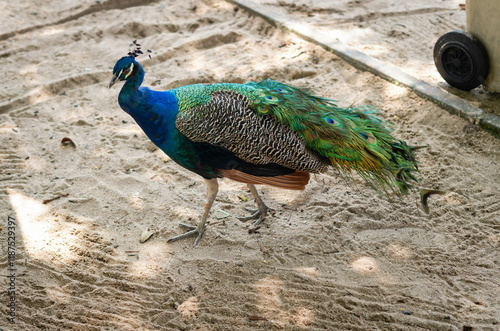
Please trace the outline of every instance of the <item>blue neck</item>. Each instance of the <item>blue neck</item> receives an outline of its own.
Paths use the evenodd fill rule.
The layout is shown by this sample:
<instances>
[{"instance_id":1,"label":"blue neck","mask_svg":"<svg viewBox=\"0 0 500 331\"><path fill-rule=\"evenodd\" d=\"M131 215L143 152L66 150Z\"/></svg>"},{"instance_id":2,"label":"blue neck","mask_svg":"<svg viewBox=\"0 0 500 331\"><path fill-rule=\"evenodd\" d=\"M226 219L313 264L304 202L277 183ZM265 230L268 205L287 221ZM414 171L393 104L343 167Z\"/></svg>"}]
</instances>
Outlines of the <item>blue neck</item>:
<instances>
[{"instance_id":1,"label":"blue neck","mask_svg":"<svg viewBox=\"0 0 500 331\"><path fill-rule=\"evenodd\" d=\"M201 175L207 178L212 178L215 173L211 167L202 163L192 142L179 132L175 125L175 120L178 113L178 100L174 92L168 91L155 91L144 87L140 87L144 77L144 71L142 67L139 63L133 62L137 69L127 80L120 92L118 99L120 105L123 110L132 116L153 143L166 153L170 158L184 167Z\"/></svg>"},{"instance_id":2,"label":"blue neck","mask_svg":"<svg viewBox=\"0 0 500 331\"><path fill-rule=\"evenodd\" d=\"M123 110L132 116L149 138L161 149L173 158L176 151L173 149L178 146L173 142L179 139L176 137L180 134L175 127L175 118L178 112L178 104L177 99L174 94L168 91L155 91L140 86L144 78L144 71L142 67L137 61L133 63L137 68L135 72L127 79L120 92L118 99L120 105Z\"/></svg>"}]
</instances>

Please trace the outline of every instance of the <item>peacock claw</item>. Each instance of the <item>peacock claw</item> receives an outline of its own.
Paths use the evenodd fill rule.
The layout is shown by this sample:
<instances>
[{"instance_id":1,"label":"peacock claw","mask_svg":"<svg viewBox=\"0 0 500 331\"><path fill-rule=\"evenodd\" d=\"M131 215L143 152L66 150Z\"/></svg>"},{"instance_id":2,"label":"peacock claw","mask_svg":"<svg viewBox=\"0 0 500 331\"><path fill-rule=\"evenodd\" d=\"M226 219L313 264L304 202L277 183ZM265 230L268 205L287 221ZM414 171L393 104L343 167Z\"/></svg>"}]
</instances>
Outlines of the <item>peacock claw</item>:
<instances>
[{"instance_id":1,"label":"peacock claw","mask_svg":"<svg viewBox=\"0 0 500 331\"><path fill-rule=\"evenodd\" d=\"M195 230L196 228L196 226L188 224L183 223L179 223L179 226L185 228L189 230Z\"/></svg>"},{"instance_id":2,"label":"peacock claw","mask_svg":"<svg viewBox=\"0 0 500 331\"><path fill-rule=\"evenodd\" d=\"M245 217L235 217L239 220L244 222L249 220L256 219L258 220L253 223L256 226L260 224L265 218L266 217L268 212L274 213L275 211L276 210L262 203L262 209L257 210L249 208L244 208L248 211L252 213L252 215Z\"/></svg>"},{"instance_id":3,"label":"peacock claw","mask_svg":"<svg viewBox=\"0 0 500 331\"><path fill-rule=\"evenodd\" d=\"M167 240L167 242L172 242L187 238L194 237L196 237L193 247L194 248L202 237L207 225L207 223L204 225L201 231L198 231L196 226L191 225L183 223L179 223L179 226L189 229L189 231L183 234L176 236L173 237Z\"/></svg>"}]
</instances>

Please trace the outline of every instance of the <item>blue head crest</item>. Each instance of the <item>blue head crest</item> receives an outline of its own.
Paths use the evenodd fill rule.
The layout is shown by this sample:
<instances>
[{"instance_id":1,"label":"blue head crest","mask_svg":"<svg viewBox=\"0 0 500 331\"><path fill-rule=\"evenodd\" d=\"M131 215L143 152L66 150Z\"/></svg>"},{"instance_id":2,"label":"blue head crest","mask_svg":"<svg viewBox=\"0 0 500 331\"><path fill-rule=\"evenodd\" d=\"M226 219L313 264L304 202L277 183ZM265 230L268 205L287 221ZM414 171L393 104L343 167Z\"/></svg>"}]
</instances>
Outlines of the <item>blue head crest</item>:
<instances>
[{"instance_id":1,"label":"blue head crest","mask_svg":"<svg viewBox=\"0 0 500 331\"><path fill-rule=\"evenodd\" d=\"M125 57L120 58L115 65L113 69L113 75L115 75L119 78L126 78L127 73L129 73L127 70L132 67L132 71L133 70L133 66L136 62L134 58L129 56L125 56Z\"/></svg>"}]
</instances>

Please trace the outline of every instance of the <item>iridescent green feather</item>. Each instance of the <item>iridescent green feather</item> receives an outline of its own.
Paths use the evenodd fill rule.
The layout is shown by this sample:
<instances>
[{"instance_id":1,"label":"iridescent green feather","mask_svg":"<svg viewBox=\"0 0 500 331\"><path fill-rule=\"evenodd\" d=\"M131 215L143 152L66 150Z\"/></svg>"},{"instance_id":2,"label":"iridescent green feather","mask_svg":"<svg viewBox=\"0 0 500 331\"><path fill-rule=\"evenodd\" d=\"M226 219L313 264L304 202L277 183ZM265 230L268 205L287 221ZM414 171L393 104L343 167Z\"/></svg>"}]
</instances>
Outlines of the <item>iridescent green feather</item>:
<instances>
[{"instance_id":1,"label":"iridescent green feather","mask_svg":"<svg viewBox=\"0 0 500 331\"><path fill-rule=\"evenodd\" d=\"M217 84L198 84L183 86L169 91L175 93L178 100L178 106L180 112L190 109L197 106L203 105L211 101L211 94L214 92L228 90L235 91L252 99L259 93L256 89L247 84L225 83L221 83Z\"/></svg>"}]
</instances>

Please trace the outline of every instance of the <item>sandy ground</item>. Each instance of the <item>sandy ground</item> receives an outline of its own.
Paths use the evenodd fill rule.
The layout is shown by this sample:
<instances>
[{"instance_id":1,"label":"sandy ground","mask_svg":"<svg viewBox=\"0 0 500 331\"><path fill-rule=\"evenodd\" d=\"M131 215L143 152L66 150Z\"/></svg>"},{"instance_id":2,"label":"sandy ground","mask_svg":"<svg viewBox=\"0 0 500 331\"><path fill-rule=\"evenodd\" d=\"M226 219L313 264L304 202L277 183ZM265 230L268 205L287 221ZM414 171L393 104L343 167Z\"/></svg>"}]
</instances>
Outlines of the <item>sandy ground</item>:
<instances>
[{"instance_id":1,"label":"sandy ground","mask_svg":"<svg viewBox=\"0 0 500 331\"><path fill-rule=\"evenodd\" d=\"M6 330L247 330L251 329L322 330L494 330L500 329L500 153L497 139L405 89L355 69L325 50L285 33L223 1L79 1L36 1L1 2L0 52L2 80L0 88L0 216L4 226L0 234L0 288L1 298L0 327ZM338 100L341 106L372 104L382 109L381 116L397 124L396 135L414 145L430 145L419 153L421 186L447 190L447 195L431 197L429 216L418 207L416 191L406 197L390 199L378 195L359 181L356 189L333 171L313 177L305 192L292 192L260 186L265 201L277 210L256 233L233 217L246 214L245 208L255 206L246 186L223 179L205 237L194 250L190 240L167 244L166 239L181 232L178 221L196 223L205 203L204 181L173 163L147 139L133 120L116 104L119 88L107 89L115 61L126 53L133 38L154 51L153 59L142 58L146 73L145 85L161 90L199 82L242 82L270 78L315 88L317 94ZM16 325L6 320L9 289L7 216L16 217ZM419 47L421 35L402 36L406 43ZM139 243L140 234L146 229L156 232L144 245ZM77 148L60 148L63 137L71 137ZM404 24L409 29L419 22L416 15ZM444 7L457 1L437 1ZM43 205L44 199L59 198ZM395 53L390 59L402 61ZM408 60L411 71L416 63Z\"/></svg>"}]
</instances>

